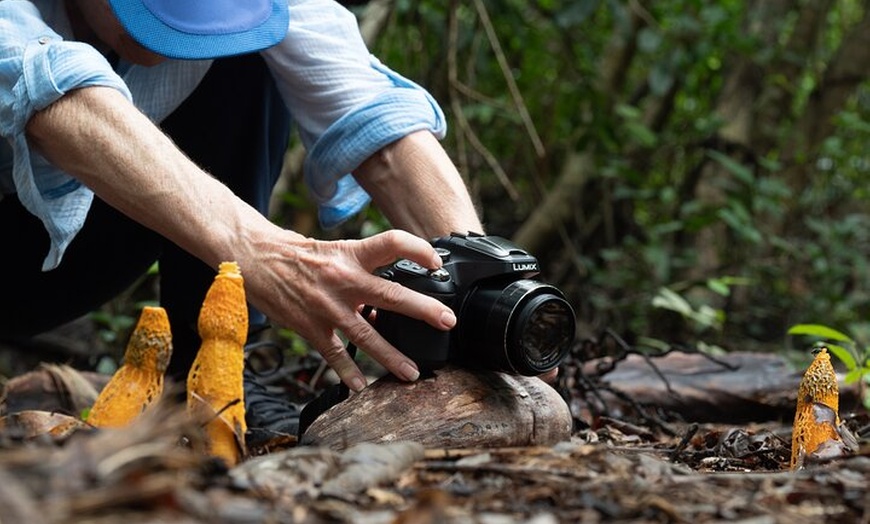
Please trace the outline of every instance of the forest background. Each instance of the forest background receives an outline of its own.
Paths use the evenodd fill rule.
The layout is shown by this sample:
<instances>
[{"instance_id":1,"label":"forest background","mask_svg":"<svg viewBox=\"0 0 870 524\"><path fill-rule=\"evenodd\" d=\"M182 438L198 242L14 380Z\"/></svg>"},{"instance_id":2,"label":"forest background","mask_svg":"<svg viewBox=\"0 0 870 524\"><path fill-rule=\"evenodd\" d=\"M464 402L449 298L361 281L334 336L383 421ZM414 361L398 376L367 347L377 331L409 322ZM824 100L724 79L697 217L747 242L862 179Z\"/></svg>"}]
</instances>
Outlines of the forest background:
<instances>
[{"instance_id":1,"label":"forest background","mask_svg":"<svg viewBox=\"0 0 870 524\"><path fill-rule=\"evenodd\" d=\"M870 83L870 11L867 0L675 0L667 3L636 0L372 0L355 9L373 52L393 68L429 89L448 114L449 134L443 143L463 174L481 211L488 233L511 238L542 261L542 278L562 289L577 311L580 338L596 338L608 329L641 350L688 346L707 351L783 351L808 359L809 354L786 335L791 324L820 323L845 331L865 346L870 343ZM324 238L366 236L389 227L374 208L336 230L321 231L301 180L302 147L293 141L272 208L273 220L304 234ZM132 319L116 301L95 315L118 346L127 338L119 333Z\"/></svg>"}]
</instances>

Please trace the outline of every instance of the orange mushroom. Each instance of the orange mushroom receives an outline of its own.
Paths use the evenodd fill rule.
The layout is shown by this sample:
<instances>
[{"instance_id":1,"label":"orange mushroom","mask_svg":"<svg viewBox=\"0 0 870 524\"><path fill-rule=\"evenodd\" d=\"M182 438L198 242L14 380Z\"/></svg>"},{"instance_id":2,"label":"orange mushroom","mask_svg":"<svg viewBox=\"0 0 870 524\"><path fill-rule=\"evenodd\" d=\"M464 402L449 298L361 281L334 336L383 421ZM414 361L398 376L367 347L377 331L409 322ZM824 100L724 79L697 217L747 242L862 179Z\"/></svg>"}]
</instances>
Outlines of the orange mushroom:
<instances>
[{"instance_id":1,"label":"orange mushroom","mask_svg":"<svg viewBox=\"0 0 870 524\"><path fill-rule=\"evenodd\" d=\"M166 311L160 307L144 307L137 324L129 339L122 364L98 396L87 418L88 423L97 427L125 427L163 395L164 377L172 352L171 332Z\"/></svg>"},{"instance_id":2,"label":"orange mushroom","mask_svg":"<svg viewBox=\"0 0 870 524\"><path fill-rule=\"evenodd\" d=\"M814 351L815 357L805 373L799 385L797 404L792 436L792 446L790 466L793 469L801 467L804 457L817 451L823 443L841 440L839 430L840 422L838 414L839 402L839 391L837 379L827 348L821 347Z\"/></svg>"},{"instance_id":3,"label":"orange mushroom","mask_svg":"<svg viewBox=\"0 0 870 524\"><path fill-rule=\"evenodd\" d=\"M244 288L244 281L237 262L222 262L219 267L219 272L207 293L200 312L198 328L202 343L187 379L187 403L189 412L195 419L204 422L210 454L223 459L230 466L237 464L243 457L245 448L244 437L246 431L243 384L244 350L248 329L248 314Z\"/></svg>"}]
</instances>

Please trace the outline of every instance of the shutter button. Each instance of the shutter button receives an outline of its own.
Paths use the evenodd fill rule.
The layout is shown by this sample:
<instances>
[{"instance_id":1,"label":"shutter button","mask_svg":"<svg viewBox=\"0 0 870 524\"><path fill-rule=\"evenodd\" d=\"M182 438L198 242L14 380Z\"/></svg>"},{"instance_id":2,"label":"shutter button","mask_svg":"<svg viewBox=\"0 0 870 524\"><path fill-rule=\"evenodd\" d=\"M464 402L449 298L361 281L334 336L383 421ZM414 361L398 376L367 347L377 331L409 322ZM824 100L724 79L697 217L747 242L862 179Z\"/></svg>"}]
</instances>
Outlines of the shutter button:
<instances>
[{"instance_id":1,"label":"shutter button","mask_svg":"<svg viewBox=\"0 0 870 524\"><path fill-rule=\"evenodd\" d=\"M448 271L443 268L438 269L430 272L430 277L436 281L445 282L450 280L450 275Z\"/></svg>"}]
</instances>

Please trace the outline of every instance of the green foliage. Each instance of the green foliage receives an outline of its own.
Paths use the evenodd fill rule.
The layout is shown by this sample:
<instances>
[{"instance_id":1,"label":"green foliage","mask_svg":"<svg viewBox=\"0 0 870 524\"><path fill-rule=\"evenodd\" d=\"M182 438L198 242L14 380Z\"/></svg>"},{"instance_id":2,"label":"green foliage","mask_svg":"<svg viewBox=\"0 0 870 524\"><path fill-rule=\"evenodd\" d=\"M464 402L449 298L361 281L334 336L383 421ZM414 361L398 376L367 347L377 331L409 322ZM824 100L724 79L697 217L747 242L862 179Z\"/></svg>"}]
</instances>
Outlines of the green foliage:
<instances>
[{"instance_id":1,"label":"green foliage","mask_svg":"<svg viewBox=\"0 0 870 524\"><path fill-rule=\"evenodd\" d=\"M136 321L135 317L129 314L123 313L113 313L105 310L97 311L91 313L91 319L99 328L99 333L102 340L109 343L121 342L121 334L127 332L132 328Z\"/></svg>"},{"instance_id":2,"label":"green foliage","mask_svg":"<svg viewBox=\"0 0 870 524\"><path fill-rule=\"evenodd\" d=\"M695 0L641 4L614 0L486 0L479 2L399 2L390 25L378 41L374 51L397 70L428 87L446 109L452 130L444 144L462 169L483 211L488 231L510 237L538 207L573 155L582 153L593 160L576 201L574 216L539 256L544 264L544 276L566 290L586 321L640 337L709 338L726 346L779 348L790 318L822 318L843 326L870 316L870 218L870 161L865 151L870 132L870 85L865 81L838 111L817 120L834 126L818 143L809 144L803 119L844 39L862 18L867 4L853 0L835 0L825 17L801 17L800 11L814 4ZM498 161L521 196L513 201L480 149ZM685 321L663 334L656 315L665 309ZM808 19L817 22L817 41L792 37ZM477 5L484 6L499 46L494 45ZM455 85L449 79L449 57L455 57ZM510 94L510 80L515 82L520 97ZM541 138L543 152L536 147L533 132ZM533 129L520 116L527 109ZM455 39L450 32L451 18L456 24ZM508 78L499 61L509 64ZM807 46L795 54L794 43Z\"/></svg>"},{"instance_id":3,"label":"green foliage","mask_svg":"<svg viewBox=\"0 0 870 524\"><path fill-rule=\"evenodd\" d=\"M156 297L155 284L158 280L159 274L159 267L156 261L137 281L121 294L88 315L94 326L99 337L99 341L118 362L122 357L130 334L134 328L143 307L159 305ZM109 374L115 370L117 362L110 362L107 358L102 358L95 364L99 371Z\"/></svg>"},{"instance_id":4,"label":"green foliage","mask_svg":"<svg viewBox=\"0 0 870 524\"><path fill-rule=\"evenodd\" d=\"M802 121L823 85L825 71L854 27L865 15L866 1L834 0L825 16L818 17L817 37L798 53L788 47L801 22L800 10L816 4L803 1L689 0L643 3L614 0L482 0L478 1L396 0L389 21L371 49L384 63L427 88L446 111L450 131L443 143L469 184L489 232L511 237L539 207L576 156L589 160L569 217L539 252L544 277L562 289L591 328L609 327L629 339L663 347L672 339L709 347L778 349L793 318L823 318L832 325L849 326L858 341L870 317L870 161L870 84L864 79L843 106L820 116L815 127ZM318 238L370 236L390 226L374 207L331 232L317 229L315 211L298 176L290 180L276 222ZM153 300L157 293L153 275L93 315L105 339L120 352L141 301ZM303 341L289 332L283 335L291 353L306 351ZM518 195L514 200L490 159L494 159ZM808 130L830 125L814 144ZM854 371L865 368L856 350ZM790 6L769 19L768 11Z\"/></svg>"},{"instance_id":5,"label":"green foliage","mask_svg":"<svg viewBox=\"0 0 870 524\"><path fill-rule=\"evenodd\" d=\"M833 328L819 324L798 324L791 327L788 331L789 335L809 337L818 345L823 345L828 348L831 353L837 357L846 368L847 373L844 379L846 384L852 384L861 381L866 384L862 389L864 395L863 400L865 407L870 410L870 393L866 385L870 385L870 341L858 342L851 337Z\"/></svg>"},{"instance_id":6,"label":"green foliage","mask_svg":"<svg viewBox=\"0 0 870 524\"><path fill-rule=\"evenodd\" d=\"M707 304L702 304L697 307L693 306L689 300L669 288L662 287L653 299L651 303L653 307L665 309L675 312L694 323L700 331L711 329L720 331L725 318L724 311L715 309Z\"/></svg>"}]
</instances>

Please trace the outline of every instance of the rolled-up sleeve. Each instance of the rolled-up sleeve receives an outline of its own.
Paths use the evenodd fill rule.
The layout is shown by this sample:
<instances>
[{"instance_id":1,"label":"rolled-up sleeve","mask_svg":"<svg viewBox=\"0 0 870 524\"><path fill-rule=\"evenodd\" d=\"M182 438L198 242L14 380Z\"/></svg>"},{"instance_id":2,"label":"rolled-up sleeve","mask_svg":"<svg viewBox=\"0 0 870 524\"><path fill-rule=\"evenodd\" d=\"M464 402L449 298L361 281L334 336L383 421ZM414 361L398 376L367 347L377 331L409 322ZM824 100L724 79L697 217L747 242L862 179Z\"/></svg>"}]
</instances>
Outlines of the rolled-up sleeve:
<instances>
[{"instance_id":1,"label":"rolled-up sleeve","mask_svg":"<svg viewBox=\"0 0 870 524\"><path fill-rule=\"evenodd\" d=\"M25 134L25 126L34 113L48 106L73 89L89 86L105 86L115 88L130 99L130 92L102 55L89 45L64 40L44 22L38 9L29 2L21 0L3 0L0 4L0 133L9 143L13 157L12 185L23 205L43 222L51 240L50 251L43 264L44 270L57 267L65 249L82 226L93 198L93 193L78 182L49 163L37 153L30 150ZM3 187L9 186L8 181L4 181Z\"/></svg>"},{"instance_id":2,"label":"rolled-up sleeve","mask_svg":"<svg viewBox=\"0 0 870 524\"><path fill-rule=\"evenodd\" d=\"M440 138L446 133L446 124L442 110L427 91L385 66L369 53L359 33L357 21L354 15L331 0L290 0L290 24L287 37L279 45L262 52L278 82L279 89L300 130L300 136L308 152L304 166L306 184L319 209L320 222L326 227L336 226L363 208L370 198L349 174L366 159L385 146L415 131L428 130Z\"/></svg>"}]
</instances>

